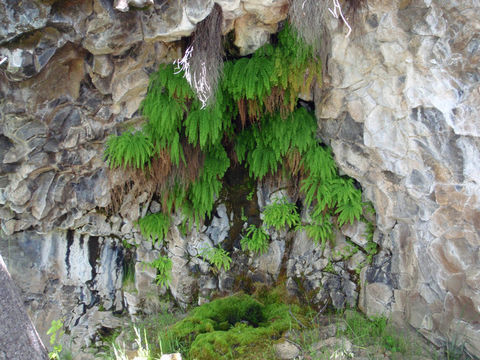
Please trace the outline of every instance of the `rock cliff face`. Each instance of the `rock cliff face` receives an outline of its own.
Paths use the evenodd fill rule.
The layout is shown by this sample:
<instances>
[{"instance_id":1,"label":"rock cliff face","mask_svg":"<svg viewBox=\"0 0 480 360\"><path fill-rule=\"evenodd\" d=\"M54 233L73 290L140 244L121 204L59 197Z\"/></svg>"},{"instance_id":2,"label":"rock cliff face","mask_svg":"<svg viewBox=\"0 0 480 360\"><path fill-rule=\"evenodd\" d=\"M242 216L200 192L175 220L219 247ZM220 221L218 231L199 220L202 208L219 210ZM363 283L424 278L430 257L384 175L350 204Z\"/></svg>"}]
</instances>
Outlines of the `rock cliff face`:
<instances>
[{"instance_id":1,"label":"rock cliff face","mask_svg":"<svg viewBox=\"0 0 480 360\"><path fill-rule=\"evenodd\" d=\"M355 32L347 39L336 29L338 24L333 21L328 23L330 39L329 60L327 66L329 86L316 96L321 138L330 143L344 172L360 181L366 195L375 204L383 251L392 255L386 278L368 270L362 274L366 282L360 304L369 314L376 309L400 314L432 341L439 343L446 338L461 340L472 353L480 355L480 294L479 279L480 213L479 209L480 175L477 165L480 159L480 119L479 115L480 91L478 17L474 15L480 4L476 1L409 1L389 2L368 0L368 8L355 23Z\"/></svg>"},{"instance_id":2,"label":"rock cliff face","mask_svg":"<svg viewBox=\"0 0 480 360\"><path fill-rule=\"evenodd\" d=\"M373 264L361 272L361 292L351 274L362 253L334 264L334 274L326 271L326 254L319 252L303 234L273 234L269 252L258 259L234 252L234 262L248 271L232 269L252 280L275 281L284 270L291 291L304 292L311 289L316 301L330 301L337 306L357 303L367 313L390 313L406 320L438 345L449 339L463 342L471 353L480 356L480 220L479 201L480 125L477 105L480 101L480 39L477 1L416 0L390 1L371 0L356 16L353 32L347 39L338 21L326 16L325 86L313 92L321 138L332 146L340 169L360 182L366 198L372 201L377 212L375 239L382 247ZM182 42L209 13L215 1L156 0L152 6L123 12L131 1L94 0L23 1L0 3L0 63L0 109L0 218L3 233L0 250L29 307L40 334L44 335L51 320L65 316L66 324L83 344L94 340L97 329L117 327L120 322L111 312L154 311L164 290L154 285L155 272L141 263L153 260L162 248L143 240L132 222L142 215L160 208L147 194L127 197L114 214L110 191L122 175L109 172L102 158L105 136L141 122L137 109L147 89L149 76L161 63L171 61L181 56ZM176 225L170 231L168 244L174 267L171 292L180 305L204 300L214 291L232 291L239 282L229 273L212 274L207 263L195 256L204 245L225 242L235 227L228 204L220 205L210 224L184 237ZM264 43L287 15L288 2L267 0L217 0L224 13L224 33L232 32L240 54L249 54ZM345 246L345 235L361 247L364 230L360 224L337 233L337 252ZM271 200L275 189L259 187L253 206L257 212ZM130 283L124 280L131 266L136 275Z\"/></svg>"}]
</instances>

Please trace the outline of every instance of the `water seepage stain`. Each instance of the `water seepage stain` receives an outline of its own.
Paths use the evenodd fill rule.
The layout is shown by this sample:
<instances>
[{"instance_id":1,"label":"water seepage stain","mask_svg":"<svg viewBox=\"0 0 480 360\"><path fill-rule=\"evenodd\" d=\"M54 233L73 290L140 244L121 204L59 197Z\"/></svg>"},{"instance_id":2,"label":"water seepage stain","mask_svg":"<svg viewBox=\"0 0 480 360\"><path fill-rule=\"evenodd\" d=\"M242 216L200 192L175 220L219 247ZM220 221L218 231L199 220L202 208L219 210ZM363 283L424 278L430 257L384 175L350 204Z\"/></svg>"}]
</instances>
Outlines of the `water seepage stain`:
<instances>
[{"instance_id":1,"label":"water seepage stain","mask_svg":"<svg viewBox=\"0 0 480 360\"><path fill-rule=\"evenodd\" d=\"M99 237L95 236L90 236L88 240L88 249L89 263L91 267L91 280L95 279L96 275L96 262L100 255Z\"/></svg>"},{"instance_id":2,"label":"water seepage stain","mask_svg":"<svg viewBox=\"0 0 480 360\"><path fill-rule=\"evenodd\" d=\"M71 247L73 245L74 237L74 231L72 230L68 230L67 233L66 238L67 236L67 248L65 258L66 267L68 276L70 276L70 258L69 260Z\"/></svg>"},{"instance_id":3,"label":"water seepage stain","mask_svg":"<svg viewBox=\"0 0 480 360\"><path fill-rule=\"evenodd\" d=\"M224 177L224 184L220 198L220 202L224 203L227 209L227 214L233 214L233 220L231 217L231 224L228 237L225 241L225 246L227 250L231 250L234 246L240 249L240 240L242 236L243 227L245 223L258 225L261 225L260 212L258 205L257 192L257 182L249 176L248 171L241 165L237 164L228 169Z\"/></svg>"}]
</instances>

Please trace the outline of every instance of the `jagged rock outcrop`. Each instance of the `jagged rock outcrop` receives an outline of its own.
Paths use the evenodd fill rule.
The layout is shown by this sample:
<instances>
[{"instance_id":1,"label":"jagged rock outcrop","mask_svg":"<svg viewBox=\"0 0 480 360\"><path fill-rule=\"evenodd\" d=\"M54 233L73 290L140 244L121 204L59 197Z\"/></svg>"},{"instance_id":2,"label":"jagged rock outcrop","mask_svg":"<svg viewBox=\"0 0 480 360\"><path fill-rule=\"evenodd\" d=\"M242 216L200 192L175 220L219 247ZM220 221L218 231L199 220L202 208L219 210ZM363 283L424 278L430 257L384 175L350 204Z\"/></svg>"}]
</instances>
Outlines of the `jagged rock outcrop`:
<instances>
[{"instance_id":1,"label":"jagged rock outcrop","mask_svg":"<svg viewBox=\"0 0 480 360\"><path fill-rule=\"evenodd\" d=\"M480 160L480 124L479 120L480 84L478 65L480 59L478 29L480 22L476 14L480 8L478 1L415 1L389 2L369 0L368 7L355 22L355 32L345 39L334 20L328 23L330 39L327 88L315 94L322 139L331 145L342 170L359 181L367 198L373 201L377 214L377 225L386 263L379 270L367 269L362 273L365 283L359 303L368 313L385 312L405 316L409 323L438 345L445 340L464 344L471 353L480 356L480 294L479 281L480 213L479 209L480 175L477 165Z\"/></svg>"},{"instance_id":2,"label":"jagged rock outcrop","mask_svg":"<svg viewBox=\"0 0 480 360\"><path fill-rule=\"evenodd\" d=\"M337 233L336 248L320 252L304 234L275 234L268 253L260 257L250 257L239 251L233 253L236 270L213 274L208 264L198 255L204 244L221 244L233 228L231 209L219 207L210 225L184 236L175 225L170 232L168 248L143 240L133 223L138 217L159 208L146 192L127 196L114 214L111 189L122 182L121 175L108 171L102 156L106 136L129 126L138 126L142 121L137 110L148 87L149 75L163 62L169 62L181 56L181 38L190 35L197 24L209 14L215 2L223 8L224 33L232 31L240 54L249 54L263 44L287 16L288 1L232 0L156 0L153 5L123 12L114 9L120 3L140 4L136 1L86 0L39 1L0 3L0 63L0 101L0 220L6 240L0 243L0 250L22 292L42 337L52 320L69 313L65 323L79 339L94 340L97 328L118 326L110 312L156 311L159 296L166 291L153 284L157 272L143 265L166 251L173 259L172 293L180 304L205 301L213 291L232 291L241 266L246 267L245 279L273 282L284 270L289 290L308 293L317 302L331 301L338 306L357 303L367 314L388 313L403 318L437 344L450 340L463 341L470 352L480 357L480 266L479 262L480 230L479 193L480 129L478 112L480 75L479 71L478 1L414 0L391 2L372 0L355 16L354 31L347 39L339 22L327 16L325 45L329 56L325 65L325 86L314 93L321 138L332 147L341 169L361 183L366 199L372 201L377 213L375 239L382 246L372 265L361 272L362 290L355 285L355 270L365 259L362 251L329 264L325 256L340 253L345 246L345 236L362 248L366 245L362 223ZM127 257L136 272L131 284L123 282ZM258 190L259 209L270 200L269 191Z\"/></svg>"}]
</instances>

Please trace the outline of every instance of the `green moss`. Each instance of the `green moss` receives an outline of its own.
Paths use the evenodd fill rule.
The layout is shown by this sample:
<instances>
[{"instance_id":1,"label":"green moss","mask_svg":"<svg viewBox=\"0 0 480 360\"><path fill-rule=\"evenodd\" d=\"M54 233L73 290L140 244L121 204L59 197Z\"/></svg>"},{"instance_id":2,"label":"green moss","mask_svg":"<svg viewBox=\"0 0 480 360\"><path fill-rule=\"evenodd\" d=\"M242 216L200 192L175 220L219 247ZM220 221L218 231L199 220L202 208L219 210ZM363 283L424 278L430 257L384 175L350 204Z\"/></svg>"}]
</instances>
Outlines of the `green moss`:
<instances>
[{"instance_id":1,"label":"green moss","mask_svg":"<svg viewBox=\"0 0 480 360\"><path fill-rule=\"evenodd\" d=\"M277 339L281 337L284 332L296 326L291 314L296 314L301 317L301 309L295 305L288 305L281 302L269 301L264 303L248 295L240 294L226 298L218 299L194 309L189 316L172 327L171 331L174 336L190 343L190 350L188 356L192 359L204 360L215 359L251 359L256 357L252 352L252 348L259 346L263 351ZM272 300L279 300L279 297L272 293Z\"/></svg>"}]
</instances>

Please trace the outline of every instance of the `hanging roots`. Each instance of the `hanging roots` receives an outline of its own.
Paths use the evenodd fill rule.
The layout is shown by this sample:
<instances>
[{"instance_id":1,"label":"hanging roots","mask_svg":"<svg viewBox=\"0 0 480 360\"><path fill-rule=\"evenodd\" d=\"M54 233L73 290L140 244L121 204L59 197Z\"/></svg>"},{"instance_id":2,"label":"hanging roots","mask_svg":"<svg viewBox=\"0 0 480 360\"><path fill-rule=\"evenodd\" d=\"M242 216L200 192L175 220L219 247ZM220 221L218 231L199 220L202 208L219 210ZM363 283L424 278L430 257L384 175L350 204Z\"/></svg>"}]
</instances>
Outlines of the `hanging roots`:
<instances>
[{"instance_id":1,"label":"hanging roots","mask_svg":"<svg viewBox=\"0 0 480 360\"><path fill-rule=\"evenodd\" d=\"M327 10L330 4L330 0L290 0L289 16L290 22L297 31L300 37L304 40L306 44L311 45L314 49L316 51L320 49L324 31L325 16L328 12Z\"/></svg>"},{"instance_id":2,"label":"hanging roots","mask_svg":"<svg viewBox=\"0 0 480 360\"><path fill-rule=\"evenodd\" d=\"M223 16L221 8L218 4L214 4L212 11L203 21L199 23L192 36L192 43L186 50L183 58L176 62L180 70L184 71L184 76L196 94L201 103L203 108L214 101L214 97L223 68L222 24L223 20Z\"/></svg>"},{"instance_id":3,"label":"hanging roots","mask_svg":"<svg viewBox=\"0 0 480 360\"><path fill-rule=\"evenodd\" d=\"M290 0L289 16L291 24L295 27L302 39L308 44L313 46L316 51L321 47L321 42L324 32L324 25L325 15L329 14L337 19L341 20L347 29L346 37L350 36L352 29L351 25L357 12L366 2L366 0L345 0L345 6L343 10L339 0Z\"/></svg>"}]
</instances>

